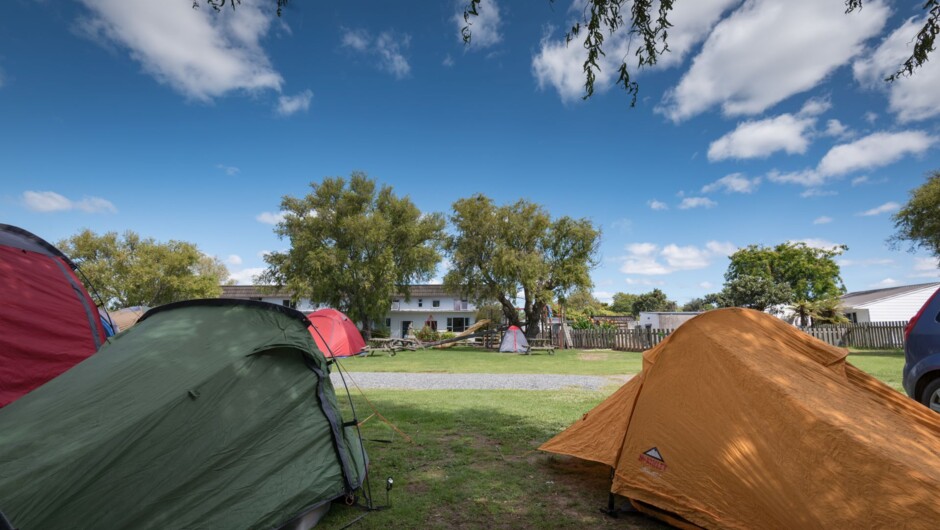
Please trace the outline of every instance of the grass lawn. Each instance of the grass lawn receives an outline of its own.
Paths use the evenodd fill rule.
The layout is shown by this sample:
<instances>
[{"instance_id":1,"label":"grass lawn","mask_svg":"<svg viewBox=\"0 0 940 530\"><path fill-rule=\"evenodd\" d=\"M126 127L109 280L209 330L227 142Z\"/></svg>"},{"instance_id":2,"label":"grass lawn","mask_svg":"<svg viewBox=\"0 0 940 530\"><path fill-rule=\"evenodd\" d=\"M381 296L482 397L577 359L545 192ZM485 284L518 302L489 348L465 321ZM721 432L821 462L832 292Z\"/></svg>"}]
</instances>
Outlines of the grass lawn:
<instances>
[{"instance_id":1,"label":"grass lawn","mask_svg":"<svg viewBox=\"0 0 940 530\"><path fill-rule=\"evenodd\" d=\"M390 496L392 509L368 514L352 528L374 529L399 528L613 528L625 529L668 528L662 524L639 515L612 519L598 510L606 505L609 486L609 468L566 457L559 457L536 451L538 446L571 423L609 394L609 392L563 391L368 391L368 399L381 413L415 441L410 444L374 417L361 428L370 459L373 495L378 504L385 504L385 477L392 476L396 482ZM361 514L360 510L336 504L321 524L325 528L340 528ZM361 396L354 399L360 419L372 413ZM392 440L388 444L373 440Z\"/></svg>"},{"instance_id":2,"label":"grass lawn","mask_svg":"<svg viewBox=\"0 0 940 530\"><path fill-rule=\"evenodd\" d=\"M541 352L530 355L524 355L463 347L455 347L448 349L434 349L414 351L402 351L393 356L378 354L368 357L352 357L341 360L342 366L348 371L435 373L517 373L540 374L605 375L637 373L642 369L641 353L606 350L556 350L554 356Z\"/></svg>"},{"instance_id":3,"label":"grass lawn","mask_svg":"<svg viewBox=\"0 0 940 530\"><path fill-rule=\"evenodd\" d=\"M642 516L624 516L613 520L598 510L606 505L610 470L601 465L539 452L536 447L565 428L617 388L613 386L599 392L571 389L560 391L442 391L366 390L368 399L378 411L414 440L411 444L375 417L361 427L371 465L373 497L378 505L385 504L385 477L395 477L391 509L369 513L351 528L610 528L627 529L668 528L660 523ZM342 360L343 366L350 371L477 372L486 373L550 373L600 375L632 373L640 370L640 354L605 351L558 351L555 356L502 354L465 349L403 352L394 357L380 356ZM853 350L848 361L899 390L903 352ZM364 512L336 503L321 524L324 528L342 528ZM370 406L361 395L353 396L360 421L372 413ZM343 394L344 417L351 417Z\"/></svg>"},{"instance_id":4,"label":"grass lawn","mask_svg":"<svg viewBox=\"0 0 940 530\"><path fill-rule=\"evenodd\" d=\"M903 393L902 380L902 371L904 363L904 354L902 350L864 350L850 349L849 362L897 390Z\"/></svg>"}]
</instances>

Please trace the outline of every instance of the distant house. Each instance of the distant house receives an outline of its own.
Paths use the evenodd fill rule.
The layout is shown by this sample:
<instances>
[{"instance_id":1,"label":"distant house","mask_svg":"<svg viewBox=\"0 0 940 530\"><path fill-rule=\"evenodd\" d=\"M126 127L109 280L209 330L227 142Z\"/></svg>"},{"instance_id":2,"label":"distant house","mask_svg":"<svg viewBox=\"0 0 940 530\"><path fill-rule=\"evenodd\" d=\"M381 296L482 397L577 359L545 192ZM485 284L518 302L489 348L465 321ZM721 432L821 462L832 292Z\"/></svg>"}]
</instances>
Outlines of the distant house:
<instances>
[{"instance_id":1,"label":"distant house","mask_svg":"<svg viewBox=\"0 0 940 530\"><path fill-rule=\"evenodd\" d=\"M426 324L433 329L440 331L461 332L475 323L476 307L465 298L445 292L442 285L415 285L409 287L410 297L407 301L403 294L395 295L391 301L391 308L384 320L384 324L389 330L392 337L402 337L407 335L410 329L414 331L420 330ZM222 286L222 298L230 298L262 301L294 308L306 313L329 305L302 298L293 304L291 293L283 291L269 292L267 287L251 285Z\"/></svg>"},{"instance_id":2,"label":"distant house","mask_svg":"<svg viewBox=\"0 0 940 530\"><path fill-rule=\"evenodd\" d=\"M315 303L308 299L304 298L300 299L296 303L292 302L292 294L285 291L270 292L268 287L253 285L223 285L220 298L238 299L247 300L262 301L292 308L307 313L314 311L321 308L328 307L326 304Z\"/></svg>"},{"instance_id":3,"label":"distant house","mask_svg":"<svg viewBox=\"0 0 940 530\"><path fill-rule=\"evenodd\" d=\"M853 323L907 321L913 317L926 301L940 286L940 282L928 283L888 288L847 293L840 298L846 317Z\"/></svg>"},{"instance_id":4,"label":"distant house","mask_svg":"<svg viewBox=\"0 0 940 530\"><path fill-rule=\"evenodd\" d=\"M410 328L416 331L427 325L438 331L462 332L475 323L476 307L465 298L446 292L441 285L414 285L409 288L410 297L407 301L404 295L396 295L392 300L391 310L385 321L385 325L390 331L392 337L403 337L407 335Z\"/></svg>"},{"instance_id":5,"label":"distant house","mask_svg":"<svg viewBox=\"0 0 940 530\"><path fill-rule=\"evenodd\" d=\"M637 327L642 327L656 329L675 329L688 320L700 314L700 312L640 312Z\"/></svg>"}]
</instances>

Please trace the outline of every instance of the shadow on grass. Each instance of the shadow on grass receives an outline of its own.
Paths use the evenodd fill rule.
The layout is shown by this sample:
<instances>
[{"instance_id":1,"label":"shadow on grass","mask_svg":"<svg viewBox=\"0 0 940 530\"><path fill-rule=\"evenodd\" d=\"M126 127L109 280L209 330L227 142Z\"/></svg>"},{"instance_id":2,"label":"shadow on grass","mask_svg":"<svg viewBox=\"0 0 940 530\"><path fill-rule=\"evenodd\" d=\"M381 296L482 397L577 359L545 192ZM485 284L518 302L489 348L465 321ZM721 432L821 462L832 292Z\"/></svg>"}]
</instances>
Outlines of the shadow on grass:
<instances>
[{"instance_id":1,"label":"shadow on grass","mask_svg":"<svg viewBox=\"0 0 940 530\"><path fill-rule=\"evenodd\" d=\"M366 515L354 528L611 528L630 529L667 528L663 524L640 515L629 515L614 519L599 512L607 503L609 487L609 470L606 466L540 452L536 448L567 425L567 416L579 417L583 403L575 403L560 414L546 407L547 414L536 413L538 392L517 392L517 405L526 412L516 414L500 410L512 397L512 393L495 393L499 404L491 407L480 399L485 393L435 392L396 393L399 398L369 398L383 415L394 420L399 428L415 439L411 445L384 424L373 419L361 428L371 462L372 492L376 504L385 504L385 477L394 477L395 484L390 496L392 508ZM326 528L340 528L362 513L358 509L336 505L320 525ZM368 416L364 402L355 400L361 416ZM369 441L385 439L393 443Z\"/></svg>"}]
</instances>

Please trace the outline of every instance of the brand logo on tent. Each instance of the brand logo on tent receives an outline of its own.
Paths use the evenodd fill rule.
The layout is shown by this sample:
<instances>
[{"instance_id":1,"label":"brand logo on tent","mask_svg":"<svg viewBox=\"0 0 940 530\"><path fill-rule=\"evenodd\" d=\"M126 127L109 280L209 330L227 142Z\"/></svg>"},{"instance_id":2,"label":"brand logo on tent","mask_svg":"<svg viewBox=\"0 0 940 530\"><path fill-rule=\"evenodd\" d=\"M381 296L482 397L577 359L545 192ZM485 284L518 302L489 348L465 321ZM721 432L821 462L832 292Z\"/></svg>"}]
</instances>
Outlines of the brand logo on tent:
<instances>
[{"instance_id":1,"label":"brand logo on tent","mask_svg":"<svg viewBox=\"0 0 940 530\"><path fill-rule=\"evenodd\" d=\"M667 467L661 454L658 449L658 448L654 447L639 455L639 461L649 466L662 471L665 471Z\"/></svg>"}]
</instances>

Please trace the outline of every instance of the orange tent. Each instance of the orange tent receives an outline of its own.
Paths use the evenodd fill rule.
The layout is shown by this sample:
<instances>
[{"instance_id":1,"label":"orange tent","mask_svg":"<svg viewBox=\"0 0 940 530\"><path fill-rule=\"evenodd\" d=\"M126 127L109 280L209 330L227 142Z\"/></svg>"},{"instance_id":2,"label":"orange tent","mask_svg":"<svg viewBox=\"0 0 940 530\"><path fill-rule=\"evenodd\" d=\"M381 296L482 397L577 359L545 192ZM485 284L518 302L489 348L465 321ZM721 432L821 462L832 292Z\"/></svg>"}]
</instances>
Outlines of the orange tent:
<instances>
[{"instance_id":1,"label":"orange tent","mask_svg":"<svg viewBox=\"0 0 940 530\"><path fill-rule=\"evenodd\" d=\"M344 357L358 354L365 348L366 344L354 323L343 313L335 309L325 308L308 314L307 318L311 323L309 330L321 352L327 357Z\"/></svg>"},{"instance_id":2,"label":"orange tent","mask_svg":"<svg viewBox=\"0 0 940 530\"><path fill-rule=\"evenodd\" d=\"M541 446L542 450L604 463L615 469L611 491L630 499L635 507L681 527L732 528L936 528L940 517L940 416L845 362L847 351L823 343L772 316L752 310L734 308L710 311L685 323L661 344L643 354L643 371L566 430Z\"/></svg>"}]
</instances>

